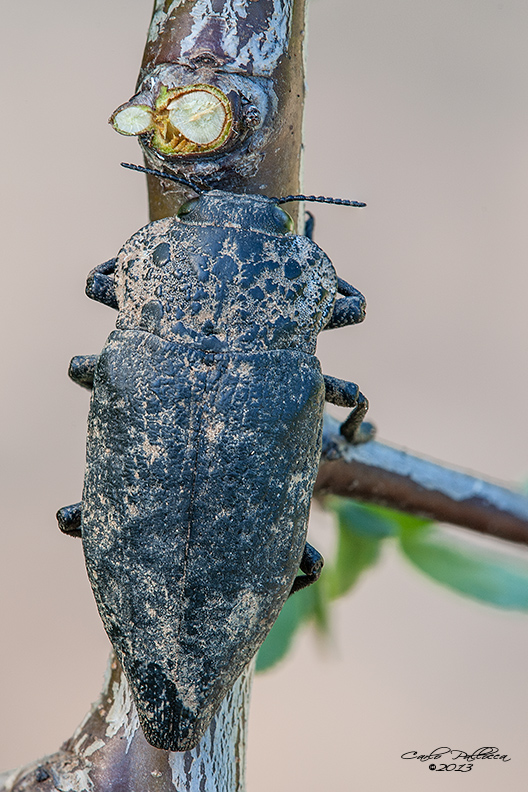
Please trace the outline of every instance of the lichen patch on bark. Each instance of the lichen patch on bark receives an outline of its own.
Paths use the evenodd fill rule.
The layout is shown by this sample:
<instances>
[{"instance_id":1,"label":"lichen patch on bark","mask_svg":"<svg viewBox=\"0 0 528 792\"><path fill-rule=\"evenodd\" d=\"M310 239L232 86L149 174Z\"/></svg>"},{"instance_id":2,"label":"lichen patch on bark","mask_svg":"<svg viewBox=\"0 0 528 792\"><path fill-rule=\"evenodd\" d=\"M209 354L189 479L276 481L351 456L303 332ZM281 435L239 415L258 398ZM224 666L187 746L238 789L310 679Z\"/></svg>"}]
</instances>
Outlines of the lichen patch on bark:
<instances>
[{"instance_id":1,"label":"lichen patch on bark","mask_svg":"<svg viewBox=\"0 0 528 792\"><path fill-rule=\"evenodd\" d=\"M191 58L213 38L225 60L224 66L261 76L268 76L273 72L288 43L292 6L291 0L265 0L259 4L265 7L265 24L255 30L246 23L248 15L253 13L254 2L250 0L232 0L223 4L220 14L215 8L214 0L198 0L191 7L192 26L190 33L181 41L180 48L182 61Z\"/></svg>"},{"instance_id":2,"label":"lichen patch on bark","mask_svg":"<svg viewBox=\"0 0 528 792\"><path fill-rule=\"evenodd\" d=\"M173 11L183 4L185 0L161 0L156 0L154 8L153 15L149 29L147 39L149 42L154 41L164 32L165 26Z\"/></svg>"}]
</instances>

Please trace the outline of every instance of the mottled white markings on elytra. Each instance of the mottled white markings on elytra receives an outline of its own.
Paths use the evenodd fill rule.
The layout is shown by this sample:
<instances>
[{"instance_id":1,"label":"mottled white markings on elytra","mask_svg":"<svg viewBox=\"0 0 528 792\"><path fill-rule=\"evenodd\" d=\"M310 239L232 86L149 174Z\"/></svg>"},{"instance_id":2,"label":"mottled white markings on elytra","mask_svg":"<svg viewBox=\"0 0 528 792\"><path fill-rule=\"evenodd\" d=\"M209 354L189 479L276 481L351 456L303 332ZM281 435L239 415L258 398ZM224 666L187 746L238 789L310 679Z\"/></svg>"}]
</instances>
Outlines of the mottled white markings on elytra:
<instances>
[{"instance_id":1,"label":"mottled white markings on elytra","mask_svg":"<svg viewBox=\"0 0 528 792\"><path fill-rule=\"evenodd\" d=\"M239 595L231 613L225 625L226 632L232 638L244 631L248 633L252 632L257 622L258 613L259 599L252 591L242 591Z\"/></svg>"},{"instance_id":2,"label":"mottled white markings on elytra","mask_svg":"<svg viewBox=\"0 0 528 792\"><path fill-rule=\"evenodd\" d=\"M106 743L100 739L96 739L91 745L86 748L83 752L84 757L88 757L105 746Z\"/></svg>"},{"instance_id":3,"label":"mottled white markings on elytra","mask_svg":"<svg viewBox=\"0 0 528 792\"><path fill-rule=\"evenodd\" d=\"M292 8L292 0L273 0L273 10L268 19L266 28L255 31L246 42L241 45L238 27L240 20L247 18L249 5L255 0L226 0L220 12L213 10L213 0L197 0L190 11L193 22L190 34L181 41L181 57L191 57L200 35L212 19L217 18L223 20L221 46L225 54L231 61L231 65L245 70L250 66L255 75L268 75L273 72L279 59L284 53L288 43Z\"/></svg>"},{"instance_id":4,"label":"mottled white markings on elytra","mask_svg":"<svg viewBox=\"0 0 528 792\"><path fill-rule=\"evenodd\" d=\"M161 457L161 450L159 446L150 443L149 439L145 435L142 445L143 450L145 454L148 458L150 464Z\"/></svg>"}]
</instances>

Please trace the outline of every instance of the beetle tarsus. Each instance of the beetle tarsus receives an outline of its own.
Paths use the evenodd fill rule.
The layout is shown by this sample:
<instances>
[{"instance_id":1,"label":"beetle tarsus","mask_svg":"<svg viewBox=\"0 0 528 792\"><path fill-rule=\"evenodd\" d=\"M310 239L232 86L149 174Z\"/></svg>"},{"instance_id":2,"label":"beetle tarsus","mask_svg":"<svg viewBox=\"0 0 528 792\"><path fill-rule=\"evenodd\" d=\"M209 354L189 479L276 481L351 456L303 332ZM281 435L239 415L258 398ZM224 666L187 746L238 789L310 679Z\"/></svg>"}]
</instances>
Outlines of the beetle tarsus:
<instances>
[{"instance_id":1,"label":"beetle tarsus","mask_svg":"<svg viewBox=\"0 0 528 792\"><path fill-rule=\"evenodd\" d=\"M85 292L88 297L92 299L100 302L114 309L118 309L118 304L115 289L115 285L113 275L116 263L116 259L111 259L93 269L89 274L87 279Z\"/></svg>"},{"instance_id":2,"label":"beetle tarsus","mask_svg":"<svg viewBox=\"0 0 528 792\"><path fill-rule=\"evenodd\" d=\"M357 398L357 404L348 417L340 426L340 434L344 436L349 443L356 445L367 442L373 438L376 430L372 424L363 421L369 407L368 400L360 391Z\"/></svg>"},{"instance_id":3,"label":"beetle tarsus","mask_svg":"<svg viewBox=\"0 0 528 792\"><path fill-rule=\"evenodd\" d=\"M95 369L99 355L80 355L72 358L69 365L68 376L77 384L87 389L91 390L93 387Z\"/></svg>"},{"instance_id":4,"label":"beetle tarsus","mask_svg":"<svg viewBox=\"0 0 528 792\"><path fill-rule=\"evenodd\" d=\"M60 530L66 535L81 538L81 523L82 503L77 503L69 506L63 507L57 511L56 516Z\"/></svg>"},{"instance_id":5,"label":"beetle tarsus","mask_svg":"<svg viewBox=\"0 0 528 792\"><path fill-rule=\"evenodd\" d=\"M353 442L354 445L359 445L364 443L369 442L375 438L377 430L375 425L368 421L363 421L354 433L353 440L348 442Z\"/></svg>"},{"instance_id":6,"label":"beetle tarsus","mask_svg":"<svg viewBox=\"0 0 528 792\"><path fill-rule=\"evenodd\" d=\"M306 574L296 577L293 584L290 592L290 596L315 582L319 579L324 563L323 556L310 544L306 542L299 568Z\"/></svg>"}]
</instances>

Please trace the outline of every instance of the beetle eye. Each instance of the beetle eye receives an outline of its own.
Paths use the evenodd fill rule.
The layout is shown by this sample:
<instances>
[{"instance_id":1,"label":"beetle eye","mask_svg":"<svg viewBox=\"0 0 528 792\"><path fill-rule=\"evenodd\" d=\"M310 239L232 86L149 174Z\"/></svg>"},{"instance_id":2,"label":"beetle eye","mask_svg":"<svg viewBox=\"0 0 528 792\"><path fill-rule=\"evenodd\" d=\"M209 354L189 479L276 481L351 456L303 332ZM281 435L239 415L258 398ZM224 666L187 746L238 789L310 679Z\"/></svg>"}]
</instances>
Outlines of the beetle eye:
<instances>
[{"instance_id":1,"label":"beetle eye","mask_svg":"<svg viewBox=\"0 0 528 792\"><path fill-rule=\"evenodd\" d=\"M274 219L276 223L277 227L277 231L283 233L294 232L295 230L294 222L291 216L286 212L279 207L275 206L273 212Z\"/></svg>"},{"instance_id":2,"label":"beetle eye","mask_svg":"<svg viewBox=\"0 0 528 792\"><path fill-rule=\"evenodd\" d=\"M188 214L192 211L200 199L196 198L188 201L183 204L179 209L177 213L177 217Z\"/></svg>"}]
</instances>

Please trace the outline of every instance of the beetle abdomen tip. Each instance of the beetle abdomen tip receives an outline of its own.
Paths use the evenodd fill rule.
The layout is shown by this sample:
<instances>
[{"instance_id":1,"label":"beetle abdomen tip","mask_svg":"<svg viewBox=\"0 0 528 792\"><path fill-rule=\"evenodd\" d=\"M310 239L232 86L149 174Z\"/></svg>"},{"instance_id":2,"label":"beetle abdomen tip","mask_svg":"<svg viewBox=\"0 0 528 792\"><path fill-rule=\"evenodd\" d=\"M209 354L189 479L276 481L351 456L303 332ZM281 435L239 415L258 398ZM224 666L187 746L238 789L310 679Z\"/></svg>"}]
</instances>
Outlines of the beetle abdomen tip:
<instances>
[{"instance_id":1,"label":"beetle abdomen tip","mask_svg":"<svg viewBox=\"0 0 528 792\"><path fill-rule=\"evenodd\" d=\"M175 684L156 662L149 662L135 668L133 673L129 675L142 729L148 742L155 747L163 750L178 751L190 750L197 745L205 729L198 711L193 711L185 706Z\"/></svg>"}]
</instances>

